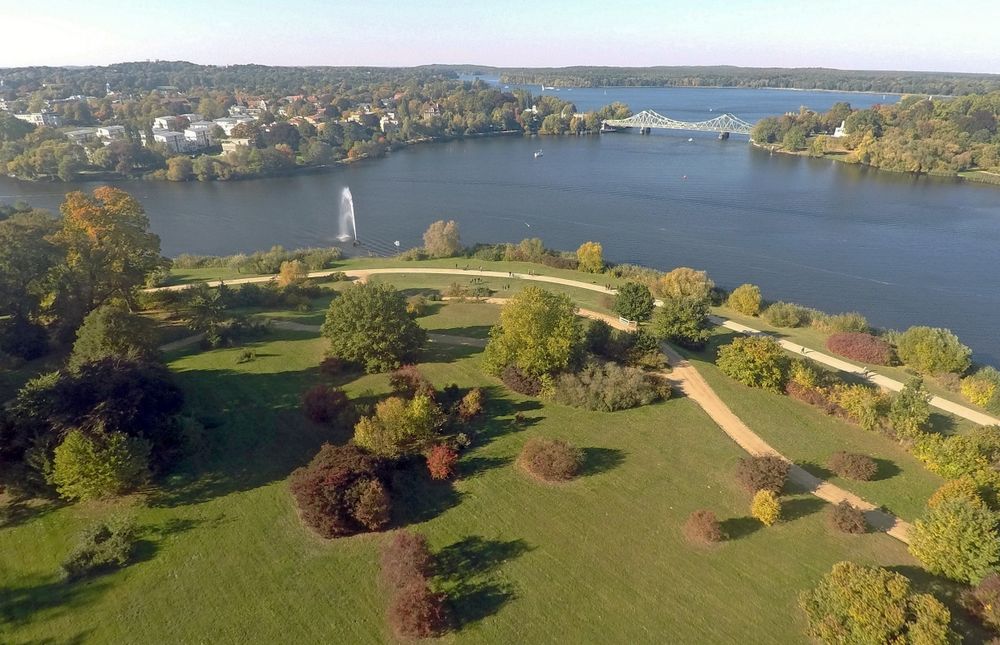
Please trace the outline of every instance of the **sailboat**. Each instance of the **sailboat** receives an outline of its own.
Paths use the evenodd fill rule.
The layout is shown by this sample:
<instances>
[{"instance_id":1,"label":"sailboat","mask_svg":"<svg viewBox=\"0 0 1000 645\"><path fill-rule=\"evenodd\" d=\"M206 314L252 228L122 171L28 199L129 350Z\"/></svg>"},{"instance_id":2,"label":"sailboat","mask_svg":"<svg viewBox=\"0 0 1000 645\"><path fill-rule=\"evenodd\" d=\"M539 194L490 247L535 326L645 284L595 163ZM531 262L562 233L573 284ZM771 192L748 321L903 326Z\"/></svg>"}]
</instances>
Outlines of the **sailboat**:
<instances>
[{"instance_id":1,"label":"sailboat","mask_svg":"<svg viewBox=\"0 0 1000 645\"><path fill-rule=\"evenodd\" d=\"M537 159L543 156L543 153L541 149L540 149L534 152L534 158Z\"/></svg>"}]
</instances>

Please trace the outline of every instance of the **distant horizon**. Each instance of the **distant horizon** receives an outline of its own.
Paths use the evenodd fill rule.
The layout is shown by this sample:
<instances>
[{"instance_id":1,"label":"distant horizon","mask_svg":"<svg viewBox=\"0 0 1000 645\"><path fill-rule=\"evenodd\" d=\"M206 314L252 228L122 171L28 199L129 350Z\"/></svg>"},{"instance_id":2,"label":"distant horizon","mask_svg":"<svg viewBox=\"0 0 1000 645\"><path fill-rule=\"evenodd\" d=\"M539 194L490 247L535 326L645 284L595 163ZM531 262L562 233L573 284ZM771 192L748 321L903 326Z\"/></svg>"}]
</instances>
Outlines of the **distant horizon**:
<instances>
[{"instance_id":1,"label":"distant horizon","mask_svg":"<svg viewBox=\"0 0 1000 645\"><path fill-rule=\"evenodd\" d=\"M1000 5L994 0L966 0L948 5L932 0L881 0L877 3L849 0L836 6L780 0L634 1L624 8L598 0L509 0L501 5L478 3L460 6L446 0L400 3L393 0L370 0L362 5L341 0L300 0L292 6L267 6L243 0L218 0L210 4L188 0L130 7L114 0L91 0L84 9L70 0L51 0L41 5L10 3L4 9L2 67L107 65L120 60L189 60L202 64L229 65L248 60L279 67L325 66L412 67L475 57L491 67L548 68L575 66L651 67L656 66L716 66L737 60L740 67L915 71L982 74L1000 74L1000 47L996 46L995 25L1000 24Z\"/></svg>"}]
</instances>

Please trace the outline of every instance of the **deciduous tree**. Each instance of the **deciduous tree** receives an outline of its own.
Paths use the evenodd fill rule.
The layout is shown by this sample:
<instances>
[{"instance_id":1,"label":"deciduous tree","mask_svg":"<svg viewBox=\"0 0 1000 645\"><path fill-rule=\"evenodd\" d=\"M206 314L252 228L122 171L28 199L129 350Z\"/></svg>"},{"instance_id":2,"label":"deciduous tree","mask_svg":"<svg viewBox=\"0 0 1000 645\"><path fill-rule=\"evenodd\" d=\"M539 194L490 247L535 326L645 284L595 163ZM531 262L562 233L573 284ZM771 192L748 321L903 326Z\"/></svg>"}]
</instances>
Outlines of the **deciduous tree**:
<instances>
[{"instance_id":1,"label":"deciduous tree","mask_svg":"<svg viewBox=\"0 0 1000 645\"><path fill-rule=\"evenodd\" d=\"M653 311L654 307L654 299L648 287L640 282L629 281L620 286L615 298L612 310L620 316L628 320L640 322L648 319Z\"/></svg>"},{"instance_id":2,"label":"deciduous tree","mask_svg":"<svg viewBox=\"0 0 1000 645\"><path fill-rule=\"evenodd\" d=\"M597 242L588 241L583 243L576 251L579 270L591 273L599 273L603 271L604 267L603 252L602 245Z\"/></svg>"},{"instance_id":3,"label":"deciduous tree","mask_svg":"<svg viewBox=\"0 0 1000 645\"><path fill-rule=\"evenodd\" d=\"M550 292L535 286L529 286L509 300L502 308L499 321L491 330L483 361L484 369L491 374L499 376L507 366L513 366L530 375L538 376L566 369L575 355L581 340L575 306L568 296Z\"/></svg>"},{"instance_id":4,"label":"deciduous tree","mask_svg":"<svg viewBox=\"0 0 1000 645\"><path fill-rule=\"evenodd\" d=\"M456 255L461 249L460 236L457 223L453 220L446 221L439 220L432 223L425 232L423 236L425 250L432 257L450 257Z\"/></svg>"}]
</instances>

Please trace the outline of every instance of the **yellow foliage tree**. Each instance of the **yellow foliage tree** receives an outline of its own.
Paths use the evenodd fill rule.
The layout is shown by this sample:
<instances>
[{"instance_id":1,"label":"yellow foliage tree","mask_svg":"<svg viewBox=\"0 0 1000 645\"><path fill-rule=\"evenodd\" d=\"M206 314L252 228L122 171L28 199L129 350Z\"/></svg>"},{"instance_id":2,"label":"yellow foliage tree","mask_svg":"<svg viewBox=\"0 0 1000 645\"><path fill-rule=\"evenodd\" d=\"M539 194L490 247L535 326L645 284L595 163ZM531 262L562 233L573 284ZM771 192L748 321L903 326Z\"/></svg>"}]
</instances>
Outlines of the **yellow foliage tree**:
<instances>
[{"instance_id":1,"label":"yellow foliage tree","mask_svg":"<svg viewBox=\"0 0 1000 645\"><path fill-rule=\"evenodd\" d=\"M780 520L781 514L781 504L776 494L770 490L759 490L755 495L751 504L751 515L767 526L771 526Z\"/></svg>"},{"instance_id":2,"label":"yellow foliage tree","mask_svg":"<svg viewBox=\"0 0 1000 645\"><path fill-rule=\"evenodd\" d=\"M582 244L578 249L576 253L579 264L579 270L592 273L599 273L603 271L604 267L603 253L602 244L595 242L589 241Z\"/></svg>"}]
</instances>

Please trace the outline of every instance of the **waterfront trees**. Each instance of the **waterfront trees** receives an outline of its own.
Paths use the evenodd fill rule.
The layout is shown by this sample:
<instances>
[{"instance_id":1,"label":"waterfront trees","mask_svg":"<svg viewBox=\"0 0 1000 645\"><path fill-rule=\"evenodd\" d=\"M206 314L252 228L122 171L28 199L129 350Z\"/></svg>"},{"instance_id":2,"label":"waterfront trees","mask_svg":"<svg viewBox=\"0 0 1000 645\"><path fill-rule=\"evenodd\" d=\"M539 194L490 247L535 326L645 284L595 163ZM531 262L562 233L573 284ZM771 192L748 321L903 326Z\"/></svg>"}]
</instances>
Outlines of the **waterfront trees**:
<instances>
[{"instance_id":1,"label":"waterfront trees","mask_svg":"<svg viewBox=\"0 0 1000 645\"><path fill-rule=\"evenodd\" d=\"M653 311L654 307L654 299L647 286L641 282L629 281L621 285L615 298L612 310L617 314L625 319L639 322L647 320Z\"/></svg>"},{"instance_id":2,"label":"waterfront trees","mask_svg":"<svg viewBox=\"0 0 1000 645\"><path fill-rule=\"evenodd\" d=\"M423 236L424 248L431 257L450 257L456 255L461 249L460 236L457 223L453 220L446 221L439 220L432 223L425 232Z\"/></svg>"},{"instance_id":3,"label":"waterfront trees","mask_svg":"<svg viewBox=\"0 0 1000 645\"><path fill-rule=\"evenodd\" d=\"M588 241L583 243L577 250L576 254L579 270L591 273L600 273L604 268L603 252L602 245L597 242Z\"/></svg>"}]
</instances>

